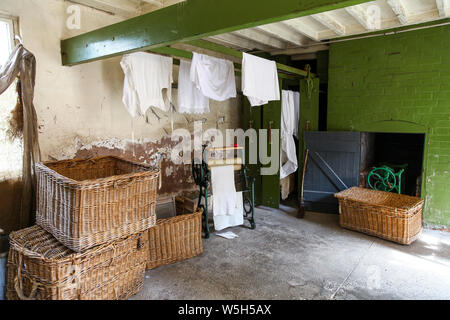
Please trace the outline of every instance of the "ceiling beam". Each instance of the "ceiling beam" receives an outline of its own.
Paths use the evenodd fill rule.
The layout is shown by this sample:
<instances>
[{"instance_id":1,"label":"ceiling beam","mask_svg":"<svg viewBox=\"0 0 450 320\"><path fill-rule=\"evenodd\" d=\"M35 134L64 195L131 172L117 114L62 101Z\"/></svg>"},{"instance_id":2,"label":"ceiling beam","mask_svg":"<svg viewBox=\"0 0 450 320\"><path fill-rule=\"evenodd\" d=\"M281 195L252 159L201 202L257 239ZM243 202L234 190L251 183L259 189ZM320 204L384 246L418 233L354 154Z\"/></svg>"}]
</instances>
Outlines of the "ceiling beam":
<instances>
[{"instance_id":1,"label":"ceiling beam","mask_svg":"<svg viewBox=\"0 0 450 320\"><path fill-rule=\"evenodd\" d=\"M102 11L113 14L119 15L123 17L131 17L136 15L139 10L139 6L129 1L119 0L69 0L69 2L82 5Z\"/></svg>"},{"instance_id":2,"label":"ceiling beam","mask_svg":"<svg viewBox=\"0 0 450 320\"><path fill-rule=\"evenodd\" d=\"M439 13L439 15L441 18L445 18L450 17L450 0L436 0Z\"/></svg>"},{"instance_id":3,"label":"ceiling beam","mask_svg":"<svg viewBox=\"0 0 450 320\"><path fill-rule=\"evenodd\" d=\"M287 46L286 42L275 38L261 31L254 29L244 29L242 30L238 30L233 32L233 34L237 35L243 38L256 41L256 42L263 43L271 47L281 49L285 49Z\"/></svg>"},{"instance_id":4,"label":"ceiling beam","mask_svg":"<svg viewBox=\"0 0 450 320\"><path fill-rule=\"evenodd\" d=\"M312 28L305 22L300 19L302 18L297 18L299 19L294 19L281 22L282 23L296 30L300 33L314 41L319 41L319 36L318 31Z\"/></svg>"},{"instance_id":5,"label":"ceiling beam","mask_svg":"<svg viewBox=\"0 0 450 320\"><path fill-rule=\"evenodd\" d=\"M239 36L233 33L226 33L228 34L216 35L218 36L209 37L208 39L213 42L219 42L220 44L232 46L239 50L240 49L249 50L256 49L265 51L274 49L273 48L263 43L255 41L245 38Z\"/></svg>"},{"instance_id":6,"label":"ceiling beam","mask_svg":"<svg viewBox=\"0 0 450 320\"><path fill-rule=\"evenodd\" d=\"M310 60L314 60L317 59L317 53L306 53L308 54L295 55L291 56L291 60L294 61Z\"/></svg>"},{"instance_id":7,"label":"ceiling beam","mask_svg":"<svg viewBox=\"0 0 450 320\"><path fill-rule=\"evenodd\" d=\"M401 0L387 0L387 2L392 9L395 14L402 25L406 25L409 24L407 13L405 8Z\"/></svg>"},{"instance_id":8,"label":"ceiling beam","mask_svg":"<svg viewBox=\"0 0 450 320\"><path fill-rule=\"evenodd\" d=\"M161 7L165 7L164 6L163 0L141 0L141 1L161 8Z\"/></svg>"},{"instance_id":9,"label":"ceiling beam","mask_svg":"<svg viewBox=\"0 0 450 320\"><path fill-rule=\"evenodd\" d=\"M298 55L312 53L316 52L321 51L329 50L329 46L325 44L317 44L319 45L315 45L305 48L295 48L283 50L278 50L270 51L271 55Z\"/></svg>"},{"instance_id":10,"label":"ceiling beam","mask_svg":"<svg viewBox=\"0 0 450 320\"><path fill-rule=\"evenodd\" d=\"M346 30L346 26L337 21L333 18L329 15L331 14L324 12L326 13L321 13L312 15L311 17L320 23L334 32L338 35L343 36L347 34Z\"/></svg>"},{"instance_id":11,"label":"ceiling beam","mask_svg":"<svg viewBox=\"0 0 450 320\"><path fill-rule=\"evenodd\" d=\"M147 50L154 48L202 38L281 21L341 8L362 3L369 2L369 0L279 0L275 7L272 0L218 0L214 1L206 0L191 0L182 3L167 7L121 22L61 41L62 61L63 65L73 65L121 55L132 52Z\"/></svg>"},{"instance_id":12,"label":"ceiling beam","mask_svg":"<svg viewBox=\"0 0 450 320\"><path fill-rule=\"evenodd\" d=\"M366 30L371 30L375 29L373 25L370 24L369 19L366 8L364 8L360 6L351 6L353 7L349 7L345 8L345 11L349 14Z\"/></svg>"},{"instance_id":13,"label":"ceiling beam","mask_svg":"<svg viewBox=\"0 0 450 320\"><path fill-rule=\"evenodd\" d=\"M292 45L298 46L302 46L306 45L310 42L309 39L289 26L281 23L276 23L274 24L265 25L256 27L256 29L260 30L276 38L287 42Z\"/></svg>"}]
</instances>

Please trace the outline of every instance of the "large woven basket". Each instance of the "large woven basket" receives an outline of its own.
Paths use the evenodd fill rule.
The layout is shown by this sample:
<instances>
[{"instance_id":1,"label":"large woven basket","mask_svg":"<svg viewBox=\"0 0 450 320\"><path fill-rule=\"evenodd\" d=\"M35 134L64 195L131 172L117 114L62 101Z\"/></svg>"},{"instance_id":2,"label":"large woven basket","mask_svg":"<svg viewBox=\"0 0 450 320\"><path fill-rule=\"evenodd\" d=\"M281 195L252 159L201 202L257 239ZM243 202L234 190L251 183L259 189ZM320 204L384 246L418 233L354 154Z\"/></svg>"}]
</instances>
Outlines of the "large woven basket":
<instances>
[{"instance_id":1,"label":"large woven basket","mask_svg":"<svg viewBox=\"0 0 450 320\"><path fill-rule=\"evenodd\" d=\"M50 234L38 226L34 226L11 234L10 239L11 246L8 261L8 273L7 296L9 300L110 300L127 299L138 292L141 288L145 277L145 270L148 253L148 237L147 232L136 234L109 244L90 249L84 253L76 253L65 247Z\"/></svg>"},{"instance_id":2,"label":"large woven basket","mask_svg":"<svg viewBox=\"0 0 450 320\"><path fill-rule=\"evenodd\" d=\"M334 195L339 200L340 214L340 225L345 228L361 232L395 242L402 244L410 244L418 238L422 229L422 209L424 201L420 198L368 189L354 187Z\"/></svg>"},{"instance_id":3,"label":"large woven basket","mask_svg":"<svg viewBox=\"0 0 450 320\"><path fill-rule=\"evenodd\" d=\"M36 220L37 224L52 234L67 247L77 252L81 252L95 246L116 240L148 229L156 223L156 198L159 172L146 165L133 162L110 156L84 160L74 160L51 162L36 165L37 183L37 205Z\"/></svg>"},{"instance_id":4,"label":"large woven basket","mask_svg":"<svg viewBox=\"0 0 450 320\"><path fill-rule=\"evenodd\" d=\"M158 220L157 225L149 229L148 233L149 237L149 258L147 264L147 269L152 269L161 266L185 260L199 255L203 253L202 238L202 210L195 213L183 215L171 218Z\"/></svg>"}]
</instances>

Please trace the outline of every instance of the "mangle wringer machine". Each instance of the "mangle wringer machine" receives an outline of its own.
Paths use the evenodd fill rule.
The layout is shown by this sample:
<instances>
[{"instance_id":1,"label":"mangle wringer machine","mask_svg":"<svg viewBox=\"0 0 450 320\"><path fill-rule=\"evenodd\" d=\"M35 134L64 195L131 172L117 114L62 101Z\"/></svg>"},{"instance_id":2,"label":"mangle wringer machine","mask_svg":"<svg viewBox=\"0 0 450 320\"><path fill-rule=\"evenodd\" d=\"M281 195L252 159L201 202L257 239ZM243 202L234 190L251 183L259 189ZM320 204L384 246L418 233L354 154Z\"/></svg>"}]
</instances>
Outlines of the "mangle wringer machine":
<instances>
[{"instance_id":1,"label":"mangle wringer machine","mask_svg":"<svg viewBox=\"0 0 450 320\"><path fill-rule=\"evenodd\" d=\"M238 146L217 148L208 148L208 145L203 145L201 165L199 159L194 159L192 162L193 177L195 182L200 188L198 203L198 207L203 209L203 219L202 226L205 239L209 238L210 234L208 200L209 195L215 196L209 190L211 183L211 168L219 166L234 166L236 192L242 192L243 196L244 218L250 222L251 230L256 228L254 216L255 202L254 186L255 178L247 175L247 169L244 162L244 148Z\"/></svg>"}]
</instances>

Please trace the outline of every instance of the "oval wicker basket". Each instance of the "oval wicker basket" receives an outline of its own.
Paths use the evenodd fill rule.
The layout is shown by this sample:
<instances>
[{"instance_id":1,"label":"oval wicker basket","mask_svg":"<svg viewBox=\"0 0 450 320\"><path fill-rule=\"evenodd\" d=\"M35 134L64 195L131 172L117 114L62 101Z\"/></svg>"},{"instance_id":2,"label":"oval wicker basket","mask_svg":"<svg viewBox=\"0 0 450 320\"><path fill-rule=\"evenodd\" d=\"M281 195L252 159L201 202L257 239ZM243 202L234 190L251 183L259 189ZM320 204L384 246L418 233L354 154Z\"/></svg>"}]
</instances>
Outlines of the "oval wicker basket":
<instances>
[{"instance_id":1,"label":"oval wicker basket","mask_svg":"<svg viewBox=\"0 0 450 320\"><path fill-rule=\"evenodd\" d=\"M95 246L146 230L156 224L156 200L159 172L150 166L129 161L116 157L109 156L91 159L61 161L42 164L36 164L37 186L37 205L36 220L37 224L49 232L67 247L77 252L81 252Z\"/></svg>"}]
</instances>

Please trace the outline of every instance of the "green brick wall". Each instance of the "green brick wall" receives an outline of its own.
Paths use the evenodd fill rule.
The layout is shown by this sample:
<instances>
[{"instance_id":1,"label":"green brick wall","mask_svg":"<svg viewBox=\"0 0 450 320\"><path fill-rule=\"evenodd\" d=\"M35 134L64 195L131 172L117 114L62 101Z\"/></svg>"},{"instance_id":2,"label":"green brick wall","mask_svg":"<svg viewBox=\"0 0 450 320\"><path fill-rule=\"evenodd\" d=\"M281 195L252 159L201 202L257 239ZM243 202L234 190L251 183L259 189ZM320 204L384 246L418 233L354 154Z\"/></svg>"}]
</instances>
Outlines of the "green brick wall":
<instances>
[{"instance_id":1,"label":"green brick wall","mask_svg":"<svg viewBox=\"0 0 450 320\"><path fill-rule=\"evenodd\" d=\"M422 194L425 200L424 221L428 226L449 228L450 224L450 26L445 26L393 35L333 44L330 49L328 120L328 130L334 131L405 132L426 133L426 140Z\"/></svg>"}]
</instances>

